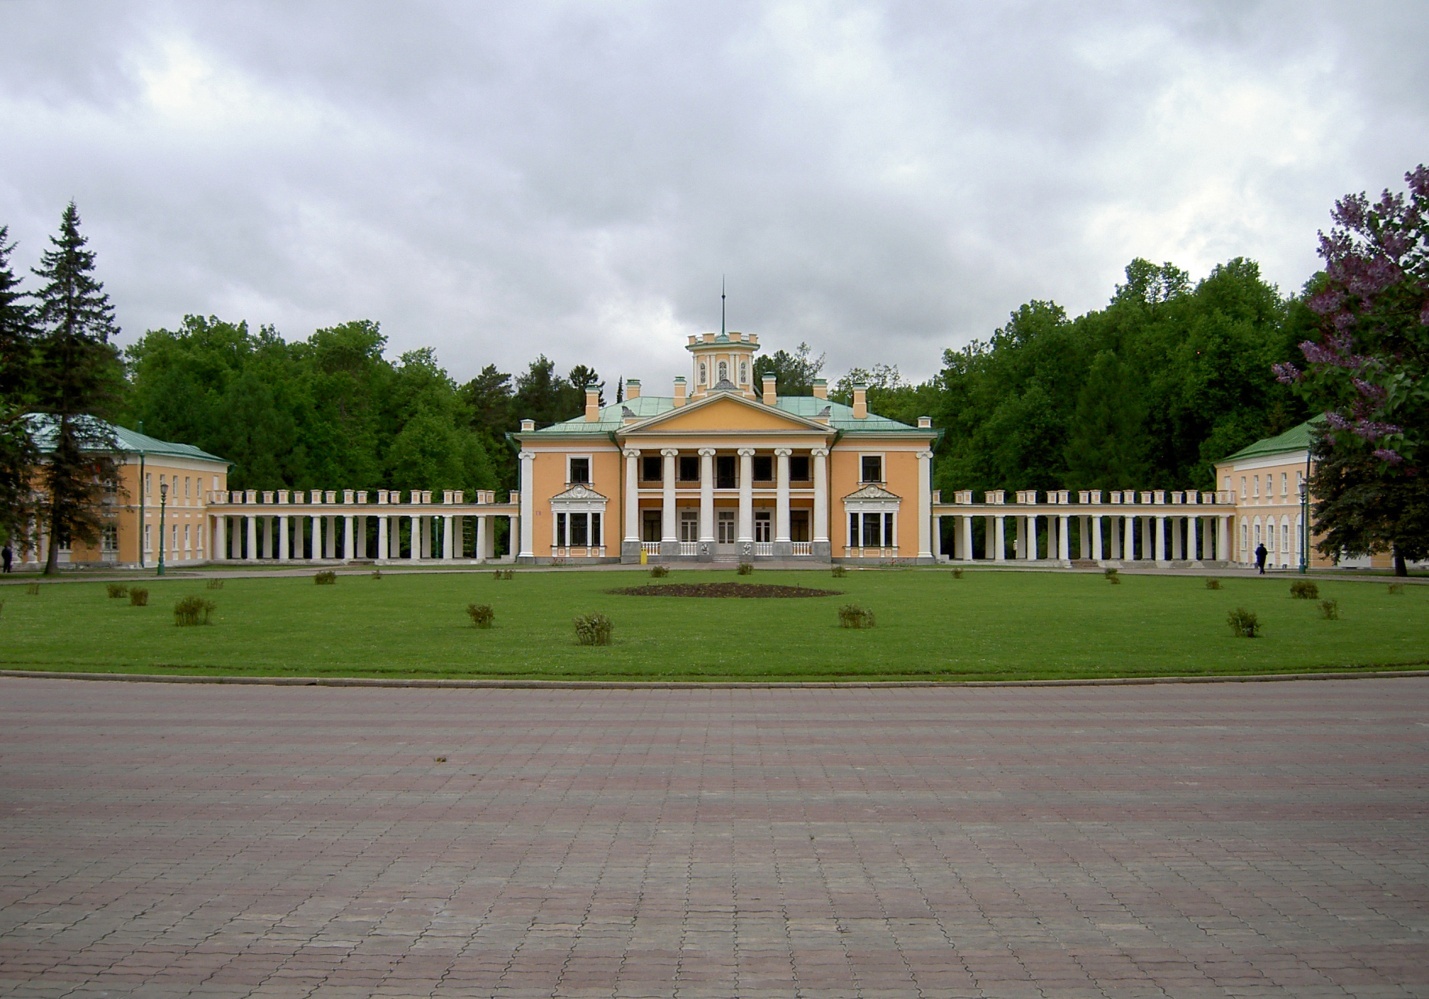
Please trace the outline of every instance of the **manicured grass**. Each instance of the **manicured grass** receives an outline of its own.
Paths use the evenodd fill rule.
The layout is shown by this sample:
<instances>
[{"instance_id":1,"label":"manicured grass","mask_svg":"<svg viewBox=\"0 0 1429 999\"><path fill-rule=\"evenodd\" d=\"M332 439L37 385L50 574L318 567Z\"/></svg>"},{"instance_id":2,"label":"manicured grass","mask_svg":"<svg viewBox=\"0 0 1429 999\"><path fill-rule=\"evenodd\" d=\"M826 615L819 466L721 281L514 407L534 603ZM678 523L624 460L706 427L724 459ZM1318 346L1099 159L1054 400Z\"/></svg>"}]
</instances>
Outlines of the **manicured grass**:
<instances>
[{"instance_id":1,"label":"manicured grass","mask_svg":"<svg viewBox=\"0 0 1429 999\"><path fill-rule=\"evenodd\" d=\"M101 581L47 583L32 597L22 585L0 586L0 667L15 669L285 676L460 677L503 679L712 680L986 680L1302 672L1423 666L1429 659L1429 586L1407 585L1396 595L1381 581L1318 580L1321 598L1338 600L1340 620L1322 620L1316 601L1290 599L1288 577L1223 579L1222 590L1207 590L1202 577L1124 575L1112 586L1099 574L968 571L958 580L947 569L855 571L835 580L828 571L758 572L740 581L799 585L844 591L841 596L795 599L716 599L622 596L607 591L653 581L637 573L517 570L512 580L496 580L491 573L339 575L335 586L315 586L311 574L279 578L225 578L223 589L209 592L198 578L147 578L148 607L109 598ZM577 646L572 621L575 614L600 611L614 620L614 645ZM172 607L179 598L198 594L218 604L211 626L175 627ZM1264 629L1260 639L1233 638L1225 618L1237 606L1256 612ZM867 631L839 628L838 607L853 602L876 613L877 626ZM674 572L664 583L737 581L734 572ZM473 628L466 607L488 603L496 613L491 630Z\"/></svg>"}]
</instances>

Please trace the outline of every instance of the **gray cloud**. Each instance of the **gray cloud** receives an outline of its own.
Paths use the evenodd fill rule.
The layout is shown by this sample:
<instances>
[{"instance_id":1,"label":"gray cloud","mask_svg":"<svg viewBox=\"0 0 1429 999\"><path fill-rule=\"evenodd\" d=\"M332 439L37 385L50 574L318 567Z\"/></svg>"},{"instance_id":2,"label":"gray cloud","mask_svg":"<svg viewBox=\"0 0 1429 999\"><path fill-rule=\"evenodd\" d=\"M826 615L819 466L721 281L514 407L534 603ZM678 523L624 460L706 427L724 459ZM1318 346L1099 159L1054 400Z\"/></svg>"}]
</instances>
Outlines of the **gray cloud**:
<instances>
[{"instance_id":1,"label":"gray cloud","mask_svg":"<svg viewBox=\"0 0 1429 999\"><path fill-rule=\"evenodd\" d=\"M730 326L759 332L770 350L808 340L836 376L852 364L895 363L914 378L935 372L942 350L988 334L1025 300L1054 298L1074 314L1103 304L1132 256L1174 261L1197 277L1230 256L1251 256L1287 291L1313 272L1315 236L1339 194L1394 185L1424 156L1429 9L1417 4L1199 3L1164 11L1140 5L829 3L630 4L141 3L9 1L0 4L0 30L14 52L0 67L0 219L22 243L17 262L36 261L68 198L76 198L128 339L194 312L274 325L289 338L356 317L381 321L394 353L429 344L459 380L490 362L515 371L541 351L564 367L587 362L608 378L640 375L651 392L685 369L683 335L718 326L720 275L728 275Z\"/></svg>"}]
</instances>

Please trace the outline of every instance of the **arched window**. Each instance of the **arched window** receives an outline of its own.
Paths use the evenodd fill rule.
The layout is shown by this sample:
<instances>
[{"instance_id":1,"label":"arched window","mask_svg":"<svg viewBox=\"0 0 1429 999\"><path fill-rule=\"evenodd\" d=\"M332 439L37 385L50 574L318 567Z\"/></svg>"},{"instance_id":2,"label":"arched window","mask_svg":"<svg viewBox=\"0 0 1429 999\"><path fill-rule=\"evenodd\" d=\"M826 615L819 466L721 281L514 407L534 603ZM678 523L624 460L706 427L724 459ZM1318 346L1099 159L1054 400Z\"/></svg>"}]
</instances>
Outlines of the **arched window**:
<instances>
[{"instance_id":1,"label":"arched window","mask_svg":"<svg viewBox=\"0 0 1429 999\"><path fill-rule=\"evenodd\" d=\"M707 383L707 362L702 360L699 364L699 384L703 385Z\"/></svg>"},{"instance_id":2,"label":"arched window","mask_svg":"<svg viewBox=\"0 0 1429 999\"><path fill-rule=\"evenodd\" d=\"M718 362L718 380L721 382L728 380L728 364L725 360Z\"/></svg>"},{"instance_id":3,"label":"arched window","mask_svg":"<svg viewBox=\"0 0 1429 999\"><path fill-rule=\"evenodd\" d=\"M748 365L748 361L741 361L740 368L740 385L748 384L749 380Z\"/></svg>"}]
</instances>

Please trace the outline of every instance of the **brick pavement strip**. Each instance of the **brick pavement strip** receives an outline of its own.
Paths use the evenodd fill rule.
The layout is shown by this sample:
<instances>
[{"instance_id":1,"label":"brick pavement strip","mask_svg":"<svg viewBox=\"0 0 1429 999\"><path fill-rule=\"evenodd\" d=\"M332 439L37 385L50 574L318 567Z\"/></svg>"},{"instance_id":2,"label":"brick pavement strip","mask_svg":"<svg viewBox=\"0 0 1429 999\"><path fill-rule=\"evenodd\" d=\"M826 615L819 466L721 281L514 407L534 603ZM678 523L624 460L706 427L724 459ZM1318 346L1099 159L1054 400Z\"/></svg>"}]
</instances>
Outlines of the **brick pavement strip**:
<instances>
[{"instance_id":1,"label":"brick pavement strip","mask_svg":"<svg viewBox=\"0 0 1429 999\"><path fill-rule=\"evenodd\" d=\"M188 997L741 996L1426 996L1429 984L1429 677L1342 681L1035 688L388 689L92 682L0 677L0 997Z\"/></svg>"}]
</instances>

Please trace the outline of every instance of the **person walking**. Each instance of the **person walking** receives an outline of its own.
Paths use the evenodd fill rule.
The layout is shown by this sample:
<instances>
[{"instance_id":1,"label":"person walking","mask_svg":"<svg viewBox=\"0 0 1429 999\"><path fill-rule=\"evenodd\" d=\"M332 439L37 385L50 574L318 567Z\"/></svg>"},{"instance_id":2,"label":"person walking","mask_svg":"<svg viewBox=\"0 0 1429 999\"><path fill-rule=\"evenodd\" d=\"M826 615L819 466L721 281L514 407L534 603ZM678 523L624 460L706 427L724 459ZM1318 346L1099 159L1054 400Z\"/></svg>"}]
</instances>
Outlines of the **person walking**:
<instances>
[{"instance_id":1,"label":"person walking","mask_svg":"<svg viewBox=\"0 0 1429 999\"><path fill-rule=\"evenodd\" d=\"M12 573L13 552L8 540L0 551L0 562L3 562L3 573Z\"/></svg>"},{"instance_id":2,"label":"person walking","mask_svg":"<svg viewBox=\"0 0 1429 999\"><path fill-rule=\"evenodd\" d=\"M1256 564L1260 575L1264 575L1265 573L1268 552L1264 544L1260 543L1255 550Z\"/></svg>"}]
</instances>

